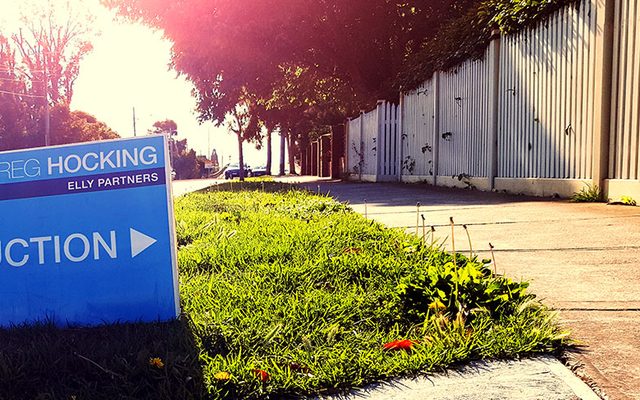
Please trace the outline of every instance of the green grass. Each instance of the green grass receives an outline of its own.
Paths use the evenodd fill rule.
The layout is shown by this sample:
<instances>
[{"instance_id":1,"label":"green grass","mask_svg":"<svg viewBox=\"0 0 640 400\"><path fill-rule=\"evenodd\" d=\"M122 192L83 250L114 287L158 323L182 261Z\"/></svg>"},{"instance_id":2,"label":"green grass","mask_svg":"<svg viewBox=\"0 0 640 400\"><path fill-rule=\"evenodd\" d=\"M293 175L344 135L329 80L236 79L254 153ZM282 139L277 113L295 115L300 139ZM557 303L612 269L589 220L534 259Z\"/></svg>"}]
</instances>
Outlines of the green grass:
<instances>
[{"instance_id":1,"label":"green grass","mask_svg":"<svg viewBox=\"0 0 640 400\"><path fill-rule=\"evenodd\" d=\"M0 398L110 399L119 398L179 399L196 398L224 399L328 393L386 378L439 369L462 361L552 351L564 345L567 335L557 326L553 314L540 305L526 290L527 285L492 274L486 263L457 254L455 265L451 255L421 244L420 239L364 219L330 198L293 190L287 185L270 182L247 182L226 184L212 191L188 196L176 201L176 210L183 317L174 323L127 325L61 330L46 325L0 331ZM412 350L385 351L383 344L404 338L414 342ZM160 368L149 363L156 356L165 364Z\"/></svg>"},{"instance_id":2,"label":"green grass","mask_svg":"<svg viewBox=\"0 0 640 400\"><path fill-rule=\"evenodd\" d=\"M602 193L598 185L594 185L587 183L580 191L576 192L572 195L571 200L575 202L601 202L603 201L602 197Z\"/></svg>"}]
</instances>

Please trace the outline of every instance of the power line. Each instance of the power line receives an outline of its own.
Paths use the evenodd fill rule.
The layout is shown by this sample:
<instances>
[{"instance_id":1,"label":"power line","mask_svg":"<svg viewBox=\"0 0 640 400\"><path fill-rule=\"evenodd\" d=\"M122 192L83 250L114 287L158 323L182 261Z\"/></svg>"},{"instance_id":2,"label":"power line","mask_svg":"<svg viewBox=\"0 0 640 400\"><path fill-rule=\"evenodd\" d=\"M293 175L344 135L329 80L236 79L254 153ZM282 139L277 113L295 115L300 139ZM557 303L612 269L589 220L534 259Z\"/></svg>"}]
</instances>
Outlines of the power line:
<instances>
[{"instance_id":1,"label":"power line","mask_svg":"<svg viewBox=\"0 0 640 400\"><path fill-rule=\"evenodd\" d=\"M18 68L12 68L14 69L6 68L0 68L0 72L22 72L23 74L26 73L22 70ZM44 70L38 69L30 69L29 72L44 72Z\"/></svg>"},{"instance_id":2,"label":"power line","mask_svg":"<svg viewBox=\"0 0 640 400\"><path fill-rule=\"evenodd\" d=\"M18 72L24 75L27 75L37 73L44 73L44 70L28 70L28 72L18 69L4 69L0 68L0 72L5 73L14 73Z\"/></svg>"},{"instance_id":3,"label":"power line","mask_svg":"<svg viewBox=\"0 0 640 400\"><path fill-rule=\"evenodd\" d=\"M24 80L18 79L0 78L0 81L13 82L27 82ZM39 80L27 80L30 82L35 83L40 83L44 81Z\"/></svg>"},{"instance_id":4,"label":"power line","mask_svg":"<svg viewBox=\"0 0 640 400\"><path fill-rule=\"evenodd\" d=\"M42 96L26 94L12 92L0 90L0 94L3 94L17 96L21 97L40 98L42 99L46 97L44 96Z\"/></svg>"},{"instance_id":5,"label":"power line","mask_svg":"<svg viewBox=\"0 0 640 400\"><path fill-rule=\"evenodd\" d=\"M0 71L9 72L14 71L18 71L22 72L25 68L17 66L12 68L4 66L5 67L1 67L0 65ZM27 69L31 72L44 72L44 69L32 69L26 68Z\"/></svg>"}]
</instances>

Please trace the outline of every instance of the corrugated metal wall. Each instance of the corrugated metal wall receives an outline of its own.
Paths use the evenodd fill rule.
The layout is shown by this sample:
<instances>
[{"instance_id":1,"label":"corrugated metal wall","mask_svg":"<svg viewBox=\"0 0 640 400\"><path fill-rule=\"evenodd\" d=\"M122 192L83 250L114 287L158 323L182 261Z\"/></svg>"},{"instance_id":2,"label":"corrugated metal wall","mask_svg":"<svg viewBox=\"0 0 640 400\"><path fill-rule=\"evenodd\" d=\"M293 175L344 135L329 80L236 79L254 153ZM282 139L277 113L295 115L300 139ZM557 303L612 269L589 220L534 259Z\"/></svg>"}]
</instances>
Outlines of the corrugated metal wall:
<instances>
[{"instance_id":1,"label":"corrugated metal wall","mask_svg":"<svg viewBox=\"0 0 640 400\"><path fill-rule=\"evenodd\" d=\"M615 2L615 22L613 56L612 105L612 121L611 128L609 177L615 179L629 179L636 180L640 179L640 162L639 158L640 146L640 0L620 0Z\"/></svg>"},{"instance_id":2,"label":"corrugated metal wall","mask_svg":"<svg viewBox=\"0 0 640 400\"><path fill-rule=\"evenodd\" d=\"M594 92L596 10L591 1L583 1L563 8L537 27L525 30L517 34L503 37L500 61L500 99L498 141L498 176L514 178L558 178L589 179L592 175Z\"/></svg>"},{"instance_id":3,"label":"corrugated metal wall","mask_svg":"<svg viewBox=\"0 0 640 400\"><path fill-rule=\"evenodd\" d=\"M473 177L486 177L489 173L489 156L488 141L490 129L491 82L494 76L492 47L487 50L483 60L475 61L467 61L450 71L441 74L439 98L440 122L438 136L439 144L438 175L445 176L452 176L462 174Z\"/></svg>"},{"instance_id":4,"label":"corrugated metal wall","mask_svg":"<svg viewBox=\"0 0 640 400\"><path fill-rule=\"evenodd\" d=\"M587 180L597 178L593 169L603 151L609 151L609 178L634 182L640 181L640 0L612 0L615 7L613 40L602 26L607 3L597 0L581 0L564 7L536 26L493 42L482 60L465 62L450 71L438 73L416 90L402 95L402 107L398 120L394 120L395 106L383 104L349 123L349 170L353 171L360 160L352 145L359 142L362 123L363 174L369 176L431 176L435 170L441 176L489 177L496 162L498 178L525 178ZM598 108L602 100L596 88L607 88L609 81L599 82L609 63L600 52L608 50L613 45L610 147L600 150L598 120L608 117ZM402 128L400 149L393 129L399 124ZM497 141L497 150L489 143L493 138ZM497 115L497 127L493 124Z\"/></svg>"},{"instance_id":5,"label":"corrugated metal wall","mask_svg":"<svg viewBox=\"0 0 640 400\"><path fill-rule=\"evenodd\" d=\"M379 157L378 162L378 178L381 180L395 180L398 176L398 115L398 105L387 102L383 102L378 104L377 110L378 114L378 123L379 127L378 134L378 139L379 143L378 150Z\"/></svg>"},{"instance_id":6,"label":"corrugated metal wall","mask_svg":"<svg viewBox=\"0 0 640 400\"><path fill-rule=\"evenodd\" d=\"M398 105L386 102L380 102L375 109L367 113L362 114L357 118L348 121L347 128L347 136L348 172L357 175L368 175L367 180L374 176L376 180L395 180L399 177L398 170L399 166L398 155L398 117L399 109Z\"/></svg>"},{"instance_id":7,"label":"corrugated metal wall","mask_svg":"<svg viewBox=\"0 0 640 400\"><path fill-rule=\"evenodd\" d=\"M362 147L360 135L361 123L362 122L361 118L354 118L356 119L349 120L347 124L346 140L347 150L347 172L351 174L359 175L360 171L360 159L362 152Z\"/></svg>"},{"instance_id":8,"label":"corrugated metal wall","mask_svg":"<svg viewBox=\"0 0 640 400\"><path fill-rule=\"evenodd\" d=\"M427 80L416 90L403 95L402 120L402 175L429 176L433 176L433 151L434 107L434 95L433 80Z\"/></svg>"}]
</instances>

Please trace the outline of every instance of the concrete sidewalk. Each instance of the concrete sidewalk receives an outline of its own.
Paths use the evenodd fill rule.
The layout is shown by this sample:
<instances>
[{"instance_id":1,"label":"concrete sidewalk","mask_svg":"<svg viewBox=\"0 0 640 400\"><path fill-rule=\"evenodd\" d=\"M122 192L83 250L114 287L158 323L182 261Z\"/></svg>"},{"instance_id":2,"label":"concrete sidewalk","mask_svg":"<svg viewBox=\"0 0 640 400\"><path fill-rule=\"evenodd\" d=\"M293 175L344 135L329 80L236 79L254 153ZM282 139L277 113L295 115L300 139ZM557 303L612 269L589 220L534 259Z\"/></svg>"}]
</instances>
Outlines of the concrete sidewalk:
<instances>
[{"instance_id":1,"label":"concrete sidewalk","mask_svg":"<svg viewBox=\"0 0 640 400\"><path fill-rule=\"evenodd\" d=\"M322 397L316 400L422 400L426 399L443 400L476 400L480 399L511 400L529 400L533 399L556 400L597 400L601 399L589 387L555 358L548 356L543 356L530 359L510 361L473 362L458 369L414 378L406 378L369 386L346 395Z\"/></svg>"},{"instance_id":2,"label":"concrete sidewalk","mask_svg":"<svg viewBox=\"0 0 640 400\"><path fill-rule=\"evenodd\" d=\"M417 203L421 203L420 214L424 215L427 226L435 226L437 239L446 240L446 246L450 247L449 217L453 217L457 225L466 224L472 238L473 250L489 259L489 242L493 244L498 271L514 278L521 278L532 282L530 287L546 304L558 309L562 320L573 332L573 337L584 344L582 351L571 356L580 367L578 373L593 381L611 399L640 398L640 267L638 257L640 246L640 208L599 204L579 204L563 201L434 187L422 185L345 183L324 180L303 184L311 190L319 190L350 204L355 210L391 227L400 227L415 233ZM456 250L460 252L470 251L464 229L459 226L456 231Z\"/></svg>"}]
</instances>

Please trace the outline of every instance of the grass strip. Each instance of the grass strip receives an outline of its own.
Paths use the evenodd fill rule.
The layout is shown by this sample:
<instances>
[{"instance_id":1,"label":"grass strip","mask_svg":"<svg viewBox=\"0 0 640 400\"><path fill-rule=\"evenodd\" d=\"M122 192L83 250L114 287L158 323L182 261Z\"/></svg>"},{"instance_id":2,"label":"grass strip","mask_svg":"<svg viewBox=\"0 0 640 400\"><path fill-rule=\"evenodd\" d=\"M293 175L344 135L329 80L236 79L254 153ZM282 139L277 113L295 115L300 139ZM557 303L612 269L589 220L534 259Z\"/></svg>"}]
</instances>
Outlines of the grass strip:
<instances>
[{"instance_id":1,"label":"grass strip","mask_svg":"<svg viewBox=\"0 0 640 400\"><path fill-rule=\"evenodd\" d=\"M283 184L264 181L226 184L206 192L185 196L176 201L182 318L172 323L114 325L95 328L57 329L47 324L0 331L0 399L40 398L65 399L178 399L200 398L215 399L257 398L331 393L385 378L436 370L471 359L500 358L555 350L566 344L566 333L555 323L555 316L526 291L527 284L492 274L487 262L460 254L452 255L425 244L421 239L363 218L329 197L315 195Z\"/></svg>"}]
</instances>

